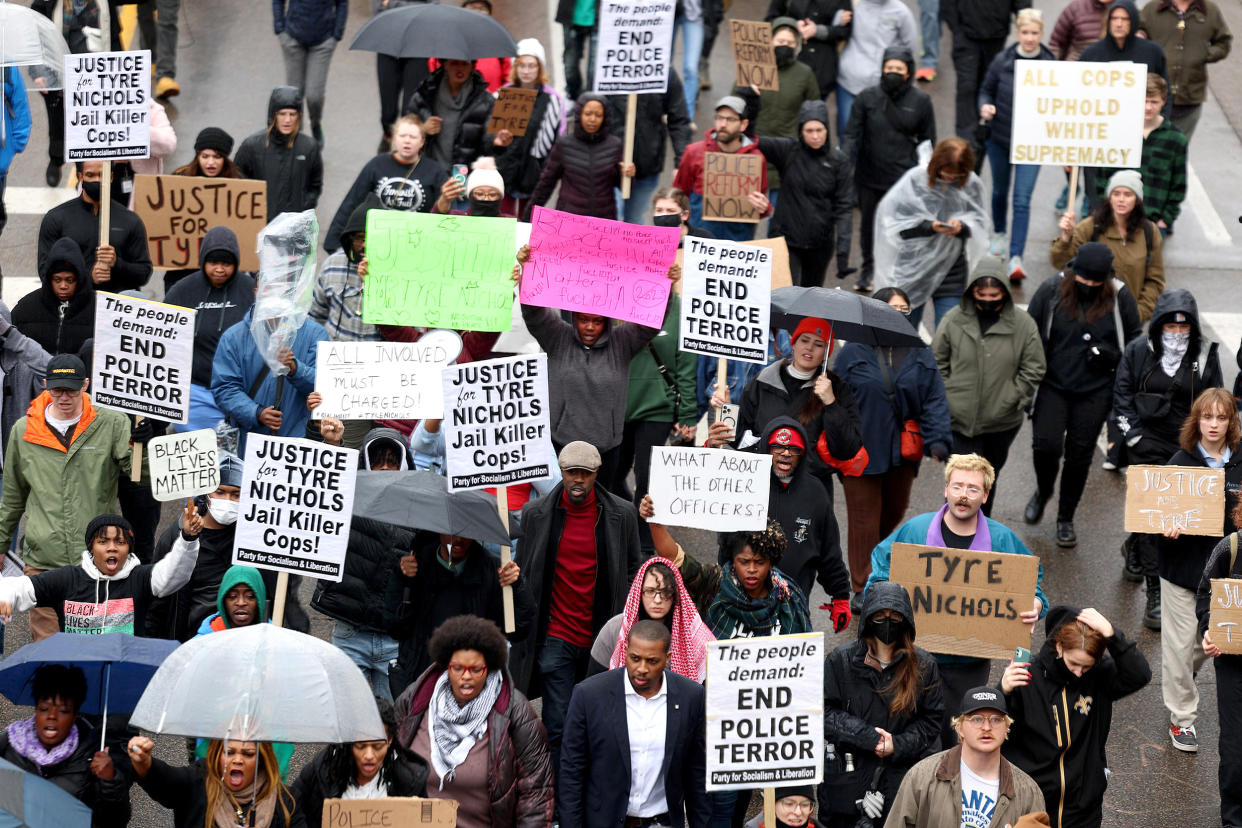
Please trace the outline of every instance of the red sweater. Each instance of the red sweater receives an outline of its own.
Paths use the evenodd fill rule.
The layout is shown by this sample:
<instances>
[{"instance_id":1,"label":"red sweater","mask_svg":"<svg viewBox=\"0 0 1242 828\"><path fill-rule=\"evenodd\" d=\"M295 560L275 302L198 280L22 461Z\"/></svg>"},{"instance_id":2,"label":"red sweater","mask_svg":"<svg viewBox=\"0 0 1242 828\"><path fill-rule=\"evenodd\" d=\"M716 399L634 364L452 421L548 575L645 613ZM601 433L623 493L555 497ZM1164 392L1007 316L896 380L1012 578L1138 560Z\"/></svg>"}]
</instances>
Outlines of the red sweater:
<instances>
[{"instance_id":1,"label":"red sweater","mask_svg":"<svg viewBox=\"0 0 1242 828\"><path fill-rule=\"evenodd\" d=\"M576 647L589 648L594 641L593 617L596 577L598 568L596 546L595 526L598 519L598 508L593 488L587 502L581 505L573 505L562 490L561 505L567 511L559 543L553 579L549 622L547 636L560 639Z\"/></svg>"}]
</instances>

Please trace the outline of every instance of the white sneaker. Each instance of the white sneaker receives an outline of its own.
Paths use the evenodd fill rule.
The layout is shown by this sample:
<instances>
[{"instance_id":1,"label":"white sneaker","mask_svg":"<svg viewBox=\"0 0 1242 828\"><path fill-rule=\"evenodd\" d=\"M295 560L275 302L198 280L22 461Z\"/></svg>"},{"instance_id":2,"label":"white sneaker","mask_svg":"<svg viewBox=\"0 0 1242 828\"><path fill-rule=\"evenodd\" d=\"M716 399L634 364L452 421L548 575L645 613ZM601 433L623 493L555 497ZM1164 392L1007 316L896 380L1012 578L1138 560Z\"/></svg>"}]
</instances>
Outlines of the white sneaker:
<instances>
[{"instance_id":1,"label":"white sneaker","mask_svg":"<svg viewBox=\"0 0 1242 828\"><path fill-rule=\"evenodd\" d=\"M1026 278L1022 265L1022 257L1014 255L1010 257L1008 265L1009 281L1013 284L1017 284Z\"/></svg>"},{"instance_id":2,"label":"white sneaker","mask_svg":"<svg viewBox=\"0 0 1242 828\"><path fill-rule=\"evenodd\" d=\"M1007 238L1005 233L998 233L993 235L990 244L989 251L989 255L1003 257L1007 250Z\"/></svg>"}]
</instances>

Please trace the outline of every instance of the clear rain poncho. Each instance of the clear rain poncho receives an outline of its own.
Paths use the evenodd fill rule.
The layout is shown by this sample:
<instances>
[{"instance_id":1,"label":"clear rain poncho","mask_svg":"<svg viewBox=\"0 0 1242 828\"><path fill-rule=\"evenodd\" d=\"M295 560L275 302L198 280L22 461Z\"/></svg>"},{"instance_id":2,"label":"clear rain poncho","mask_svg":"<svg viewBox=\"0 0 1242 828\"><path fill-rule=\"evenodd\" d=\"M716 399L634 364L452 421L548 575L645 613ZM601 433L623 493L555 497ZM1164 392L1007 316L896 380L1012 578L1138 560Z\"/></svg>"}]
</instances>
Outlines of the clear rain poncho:
<instances>
[{"instance_id":1,"label":"clear rain poncho","mask_svg":"<svg viewBox=\"0 0 1242 828\"><path fill-rule=\"evenodd\" d=\"M257 243L260 271L250 330L259 351L275 376L288 374L288 368L279 362L277 355L282 348L291 348L298 331L306 320L312 303L315 278L315 247L318 236L318 225L313 209L299 213L281 213L259 233Z\"/></svg>"}]
</instances>

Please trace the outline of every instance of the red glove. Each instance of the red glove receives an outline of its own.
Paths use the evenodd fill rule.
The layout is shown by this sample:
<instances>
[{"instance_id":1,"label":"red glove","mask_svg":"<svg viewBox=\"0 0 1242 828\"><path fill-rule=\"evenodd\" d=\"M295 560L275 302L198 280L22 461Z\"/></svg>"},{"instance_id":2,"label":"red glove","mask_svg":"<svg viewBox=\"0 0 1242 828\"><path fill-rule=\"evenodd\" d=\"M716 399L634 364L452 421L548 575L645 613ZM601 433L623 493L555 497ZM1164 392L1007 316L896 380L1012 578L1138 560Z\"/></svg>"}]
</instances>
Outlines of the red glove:
<instances>
[{"instance_id":1,"label":"red glove","mask_svg":"<svg viewBox=\"0 0 1242 828\"><path fill-rule=\"evenodd\" d=\"M826 604L821 606L821 609L829 609L834 628L834 633L839 633L849 626L852 618L848 599L833 599L830 605Z\"/></svg>"}]
</instances>

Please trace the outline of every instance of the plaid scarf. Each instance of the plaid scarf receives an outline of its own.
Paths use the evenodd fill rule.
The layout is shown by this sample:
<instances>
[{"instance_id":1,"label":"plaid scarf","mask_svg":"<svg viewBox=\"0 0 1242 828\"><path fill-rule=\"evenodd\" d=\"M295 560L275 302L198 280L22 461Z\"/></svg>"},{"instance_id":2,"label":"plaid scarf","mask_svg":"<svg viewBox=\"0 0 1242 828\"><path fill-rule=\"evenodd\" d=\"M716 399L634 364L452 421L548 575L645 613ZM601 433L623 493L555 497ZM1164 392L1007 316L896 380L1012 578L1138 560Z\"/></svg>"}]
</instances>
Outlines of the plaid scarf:
<instances>
[{"instance_id":1,"label":"plaid scarf","mask_svg":"<svg viewBox=\"0 0 1242 828\"><path fill-rule=\"evenodd\" d=\"M489 671L484 686L478 696L461 706L453 695L447 670L436 680L428 712L429 738L431 742L432 765L440 777L440 791L446 781L451 782L457 766L464 762L469 752L486 731L489 716L499 696L502 678L501 671Z\"/></svg>"},{"instance_id":2,"label":"plaid scarf","mask_svg":"<svg viewBox=\"0 0 1242 828\"><path fill-rule=\"evenodd\" d=\"M623 613L623 619L609 664L611 670L624 665L626 646L630 631L638 619L642 600L642 588L649 566L662 562L672 571L677 597L672 611L670 657L669 665L674 672L693 681L701 681L705 678L706 664L706 645L715 638L699 616L693 601L685 587L679 571L666 560L659 557L652 557L642 564L632 584Z\"/></svg>"},{"instance_id":3,"label":"plaid scarf","mask_svg":"<svg viewBox=\"0 0 1242 828\"><path fill-rule=\"evenodd\" d=\"M708 610L706 621L714 636L720 640L743 637L791 634L809 632L812 627L806 600L799 587L778 570L771 569L769 594L762 598L752 598L744 592L730 565L726 565L719 592Z\"/></svg>"}]
</instances>

